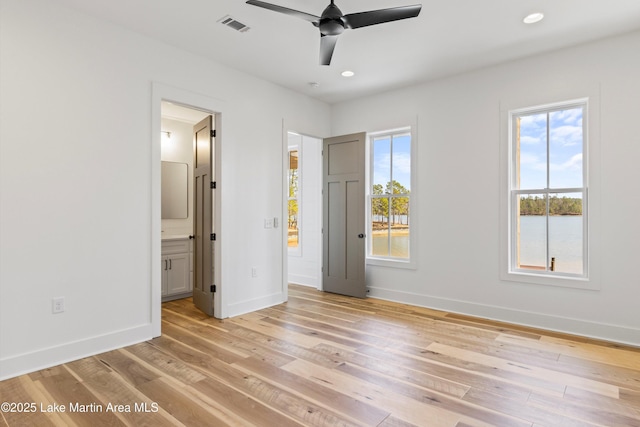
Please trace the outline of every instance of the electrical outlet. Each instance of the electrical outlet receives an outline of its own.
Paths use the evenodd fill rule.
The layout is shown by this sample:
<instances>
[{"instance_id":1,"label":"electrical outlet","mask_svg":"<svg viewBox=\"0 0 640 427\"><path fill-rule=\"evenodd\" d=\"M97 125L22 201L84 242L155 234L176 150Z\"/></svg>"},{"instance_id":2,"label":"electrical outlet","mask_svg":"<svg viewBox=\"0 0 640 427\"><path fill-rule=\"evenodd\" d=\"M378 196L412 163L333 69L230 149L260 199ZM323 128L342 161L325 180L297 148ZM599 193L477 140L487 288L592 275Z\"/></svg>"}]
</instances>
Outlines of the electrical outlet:
<instances>
[{"instance_id":1,"label":"electrical outlet","mask_svg":"<svg viewBox=\"0 0 640 427\"><path fill-rule=\"evenodd\" d=\"M257 277L257 269L256 267L252 267L251 270L251 274L253 278Z\"/></svg>"},{"instance_id":2,"label":"electrical outlet","mask_svg":"<svg viewBox=\"0 0 640 427\"><path fill-rule=\"evenodd\" d=\"M57 297L52 299L52 310L53 314L61 313L65 311L65 301L64 297Z\"/></svg>"},{"instance_id":3,"label":"electrical outlet","mask_svg":"<svg viewBox=\"0 0 640 427\"><path fill-rule=\"evenodd\" d=\"M273 218L267 218L265 219L264 220L264 227L265 229L269 229L273 228Z\"/></svg>"}]
</instances>

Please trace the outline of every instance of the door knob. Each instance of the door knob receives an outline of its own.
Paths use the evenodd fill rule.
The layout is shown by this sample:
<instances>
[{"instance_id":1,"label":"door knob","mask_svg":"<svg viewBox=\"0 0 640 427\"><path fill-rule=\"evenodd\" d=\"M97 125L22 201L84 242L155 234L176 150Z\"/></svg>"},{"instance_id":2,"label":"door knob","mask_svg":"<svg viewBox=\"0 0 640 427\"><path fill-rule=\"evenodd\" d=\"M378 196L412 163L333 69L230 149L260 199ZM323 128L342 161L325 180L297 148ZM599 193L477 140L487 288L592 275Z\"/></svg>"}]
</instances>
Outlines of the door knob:
<instances>
[{"instance_id":1,"label":"door knob","mask_svg":"<svg viewBox=\"0 0 640 427\"><path fill-rule=\"evenodd\" d=\"M358 235L359 238L364 238L365 236L365 235L361 233L361 234Z\"/></svg>"}]
</instances>

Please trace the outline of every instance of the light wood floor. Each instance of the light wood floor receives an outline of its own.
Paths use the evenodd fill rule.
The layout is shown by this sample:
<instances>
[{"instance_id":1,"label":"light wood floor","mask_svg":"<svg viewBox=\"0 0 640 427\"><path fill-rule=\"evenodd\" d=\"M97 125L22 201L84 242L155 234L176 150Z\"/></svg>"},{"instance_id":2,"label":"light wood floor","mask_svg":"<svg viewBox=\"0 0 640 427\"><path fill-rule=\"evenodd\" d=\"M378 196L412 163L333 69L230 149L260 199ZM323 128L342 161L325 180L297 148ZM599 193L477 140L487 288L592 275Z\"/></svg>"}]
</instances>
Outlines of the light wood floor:
<instances>
[{"instance_id":1,"label":"light wood floor","mask_svg":"<svg viewBox=\"0 0 640 427\"><path fill-rule=\"evenodd\" d=\"M38 409L31 413L2 413L0 427L11 426L227 426L375 426L396 427L419 426L516 426L592 426L623 427L640 426L640 350L372 299L362 300L321 293L309 288L291 286L288 303L221 322L201 315L188 299L163 304L162 338L0 382L0 401L37 403ZM66 412L41 412L54 404L66 405Z\"/></svg>"}]
</instances>

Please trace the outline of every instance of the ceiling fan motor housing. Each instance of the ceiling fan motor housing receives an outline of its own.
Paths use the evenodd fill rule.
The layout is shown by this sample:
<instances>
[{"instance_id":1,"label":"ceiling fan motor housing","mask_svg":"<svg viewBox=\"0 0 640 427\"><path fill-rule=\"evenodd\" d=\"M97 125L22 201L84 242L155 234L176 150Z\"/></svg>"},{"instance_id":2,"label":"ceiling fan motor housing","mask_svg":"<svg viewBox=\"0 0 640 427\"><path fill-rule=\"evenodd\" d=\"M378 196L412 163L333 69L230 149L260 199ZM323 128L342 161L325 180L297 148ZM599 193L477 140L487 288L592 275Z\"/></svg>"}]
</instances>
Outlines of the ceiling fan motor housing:
<instances>
[{"instance_id":1,"label":"ceiling fan motor housing","mask_svg":"<svg viewBox=\"0 0 640 427\"><path fill-rule=\"evenodd\" d=\"M318 26L322 35L329 36L337 36L344 32L345 28L345 23L342 12L340 10L332 1L331 4L326 7L321 16Z\"/></svg>"}]
</instances>

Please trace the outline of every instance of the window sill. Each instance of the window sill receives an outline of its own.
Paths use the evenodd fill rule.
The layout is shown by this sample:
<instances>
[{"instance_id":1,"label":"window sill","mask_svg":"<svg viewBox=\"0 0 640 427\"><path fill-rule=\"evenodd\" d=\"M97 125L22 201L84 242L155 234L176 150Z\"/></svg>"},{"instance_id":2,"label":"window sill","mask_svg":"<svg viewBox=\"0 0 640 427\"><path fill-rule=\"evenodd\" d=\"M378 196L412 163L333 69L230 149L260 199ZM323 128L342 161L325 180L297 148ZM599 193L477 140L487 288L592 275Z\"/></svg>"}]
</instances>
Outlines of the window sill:
<instances>
[{"instance_id":1,"label":"window sill","mask_svg":"<svg viewBox=\"0 0 640 427\"><path fill-rule=\"evenodd\" d=\"M507 281L533 284L569 288L591 290L599 290L600 287L598 282L592 279L583 277L575 277L559 275L530 273L525 271L512 271L510 272L503 272L501 275L501 279Z\"/></svg>"},{"instance_id":2,"label":"window sill","mask_svg":"<svg viewBox=\"0 0 640 427\"><path fill-rule=\"evenodd\" d=\"M387 258L380 258L366 257L366 264L368 265L386 267L405 269L409 269L416 270L416 262L412 260L393 259Z\"/></svg>"}]
</instances>

